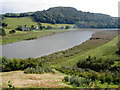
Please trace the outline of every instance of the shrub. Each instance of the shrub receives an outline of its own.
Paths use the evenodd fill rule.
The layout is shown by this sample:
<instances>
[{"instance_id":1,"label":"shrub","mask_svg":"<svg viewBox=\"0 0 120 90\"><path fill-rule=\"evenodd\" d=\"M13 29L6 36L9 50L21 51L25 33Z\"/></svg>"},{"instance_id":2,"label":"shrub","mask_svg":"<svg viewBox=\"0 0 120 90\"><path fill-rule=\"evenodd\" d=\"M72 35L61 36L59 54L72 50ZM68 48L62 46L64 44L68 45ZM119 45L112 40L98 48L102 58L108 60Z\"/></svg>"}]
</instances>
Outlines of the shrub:
<instances>
[{"instance_id":1,"label":"shrub","mask_svg":"<svg viewBox=\"0 0 120 90\"><path fill-rule=\"evenodd\" d=\"M0 34L1 36L5 36L6 35L6 31L2 28L2 30L0 27Z\"/></svg>"},{"instance_id":2,"label":"shrub","mask_svg":"<svg viewBox=\"0 0 120 90\"><path fill-rule=\"evenodd\" d=\"M30 73L34 74L38 74L49 73L50 72L51 73L55 73L55 71L50 68L46 67L38 67L32 68L34 67L30 67L26 69L25 68L24 73L29 74Z\"/></svg>"},{"instance_id":3,"label":"shrub","mask_svg":"<svg viewBox=\"0 0 120 90\"><path fill-rule=\"evenodd\" d=\"M0 58L2 59L2 70L3 72L10 71L19 70L23 70L29 67L35 67L40 66L39 60L38 62L37 60L33 58L23 59L25 60L19 59L17 59L15 58L11 60L12 59L8 59L5 57Z\"/></svg>"},{"instance_id":4,"label":"shrub","mask_svg":"<svg viewBox=\"0 0 120 90\"><path fill-rule=\"evenodd\" d=\"M74 77L70 77L70 84L74 84L76 80L76 78Z\"/></svg>"},{"instance_id":5,"label":"shrub","mask_svg":"<svg viewBox=\"0 0 120 90\"><path fill-rule=\"evenodd\" d=\"M65 76L64 79L67 83L69 81L69 77L67 76Z\"/></svg>"},{"instance_id":6,"label":"shrub","mask_svg":"<svg viewBox=\"0 0 120 90\"><path fill-rule=\"evenodd\" d=\"M83 86L89 86L89 83L92 81L89 79L81 78L81 77L69 76L71 77L65 76L64 79L65 81L71 83L69 84L73 84L77 86L77 87L81 86L85 87Z\"/></svg>"},{"instance_id":7,"label":"shrub","mask_svg":"<svg viewBox=\"0 0 120 90\"><path fill-rule=\"evenodd\" d=\"M13 34L17 32L14 30L9 31L10 34Z\"/></svg>"},{"instance_id":8,"label":"shrub","mask_svg":"<svg viewBox=\"0 0 120 90\"><path fill-rule=\"evenodd\" d=\"M82 68L86 68L99 72L101 70L105 70L110 69L110 66L114 64L114 60L109 59L103 60L102 58L96 59L96 57L91 58L90 56L84 60L80 61L77 63L77 67Z\"/></svg>"}]
</instances>

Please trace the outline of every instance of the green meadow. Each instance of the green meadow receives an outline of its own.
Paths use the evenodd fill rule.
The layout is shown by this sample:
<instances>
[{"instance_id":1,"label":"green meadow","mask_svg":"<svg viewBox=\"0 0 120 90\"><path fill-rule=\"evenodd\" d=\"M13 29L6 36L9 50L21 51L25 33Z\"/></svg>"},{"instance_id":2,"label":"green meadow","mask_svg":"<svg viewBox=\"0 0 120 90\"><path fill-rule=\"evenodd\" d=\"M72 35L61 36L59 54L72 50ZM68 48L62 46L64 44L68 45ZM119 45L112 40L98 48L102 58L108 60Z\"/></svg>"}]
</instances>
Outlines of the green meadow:
<instances>
[{"instance_id":1,"label":"green meadow","mask_svg":"<svg viewBox=\"0 0 120 90\"><path fill-rule=\"evenodd\" d=\"M32 17L25 17L15 18L11 18L5 17L3 20L3 22L7 23L9 25L5 28L10 29L15 29L19 26L18 25L20 26L25 25L28 27L32 26L30 25L38 26L37 21L36 23Z\"/></svg>"},{"instance_id":2,"label":"green meadow","mask_svg":"<svg viewBox=\"0 0 120 90\"><path fill-rule=\"evenodd\" d=\"M38 23L34 21L33 17L24 17L14 18L16 17L12 18L6 17L3 19L3 22L7 23L9 25L5 28L10 29L15 29L19 26L17 25L21 26L26 25L27 27L31 27L31 25L38 26ZM41 22L42 26L48 27L46 26L52 26L50 27L56 28L68 26L74 26L74 24L52 24L46 23L42 23Z\"/></svg>"}]
</instances>

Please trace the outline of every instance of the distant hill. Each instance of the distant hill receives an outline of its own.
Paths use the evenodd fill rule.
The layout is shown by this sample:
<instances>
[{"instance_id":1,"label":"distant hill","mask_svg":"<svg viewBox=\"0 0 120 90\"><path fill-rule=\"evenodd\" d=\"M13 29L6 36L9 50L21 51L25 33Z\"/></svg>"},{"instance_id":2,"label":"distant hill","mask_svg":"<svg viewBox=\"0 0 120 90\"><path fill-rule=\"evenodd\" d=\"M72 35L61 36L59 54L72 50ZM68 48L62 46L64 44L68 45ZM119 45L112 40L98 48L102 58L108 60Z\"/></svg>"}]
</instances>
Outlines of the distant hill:
<instances>
[{"instance_id":1,"label":"distant hill","mask_svg":"<svg viewBox=\"0 0 120 90\"><path fill-rule=\"evenodd\" d=\"M77 27L84 28L117 28L117 18L109 16L110 15L101 14L97 13L93 13L87 12L79 11L76 9L72 7L55 7L51 8L47 9L49 10L38 11L31 13L23 13L15 15L16 14L6 14L3 16L8 17L18 17L33 16L36 22L49 23L54 24L58 23L56 24L76 24Z\"/></svg>"}]
</instances>

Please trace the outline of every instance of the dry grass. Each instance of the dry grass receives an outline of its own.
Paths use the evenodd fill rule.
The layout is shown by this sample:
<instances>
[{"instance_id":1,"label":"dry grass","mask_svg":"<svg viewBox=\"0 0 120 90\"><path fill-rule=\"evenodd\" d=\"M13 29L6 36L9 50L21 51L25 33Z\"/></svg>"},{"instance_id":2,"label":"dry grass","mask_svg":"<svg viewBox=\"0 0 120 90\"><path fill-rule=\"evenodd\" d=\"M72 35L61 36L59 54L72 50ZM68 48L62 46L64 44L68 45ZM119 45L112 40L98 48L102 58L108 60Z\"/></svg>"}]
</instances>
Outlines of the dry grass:
<instances>
[{"instance_id":1,"label":"dry grass","mask_svg":"<svg viewBox=\"0 0 120 90\"><path fill-rule=\"evenodd\" d=\"M68 87L72 87L70 86L65 84L62 80L64 77L64 75L60 73L52 74L48 73L44 74L24 74L24 72L22 71L14 71L10 72L5 72L0 74L0 78L2 78L2 82L0 82L0 86L1 84L3 88L9 87L8 86L8 81L11 81L12 85L16 87L28 88L29 87L44 88L57 88Z\"/></svg>"}]
</instances>

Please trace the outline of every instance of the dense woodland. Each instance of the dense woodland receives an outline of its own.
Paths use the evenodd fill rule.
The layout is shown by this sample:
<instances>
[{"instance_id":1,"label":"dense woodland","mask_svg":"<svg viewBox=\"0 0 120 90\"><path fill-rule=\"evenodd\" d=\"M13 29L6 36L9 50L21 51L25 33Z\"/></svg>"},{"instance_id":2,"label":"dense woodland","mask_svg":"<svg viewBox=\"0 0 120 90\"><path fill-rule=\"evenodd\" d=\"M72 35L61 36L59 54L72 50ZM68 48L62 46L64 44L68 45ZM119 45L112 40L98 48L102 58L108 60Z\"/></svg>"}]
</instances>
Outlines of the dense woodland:
<instances>
[{"instance_id":1,"label":"dense woodland","mask_svg":"<svg viewBox=\"0 0 120 90\"><path fill-rule=\"evenodd\" d=\"M14 13L7 13L3 16L8 17L26 17L30 16L34 17L35 21L38 22L46 23L57 24L55 23L64 24L76 24L77 27L82 28L117 28L117 18L109 16L109 15L102 14L96 13L92 13L88 12L78 11L77 9L70 7L53 7L55 8L50 8L47 10L33 12L25 13L16 14Z\"/></svg>"}]
</instances>

